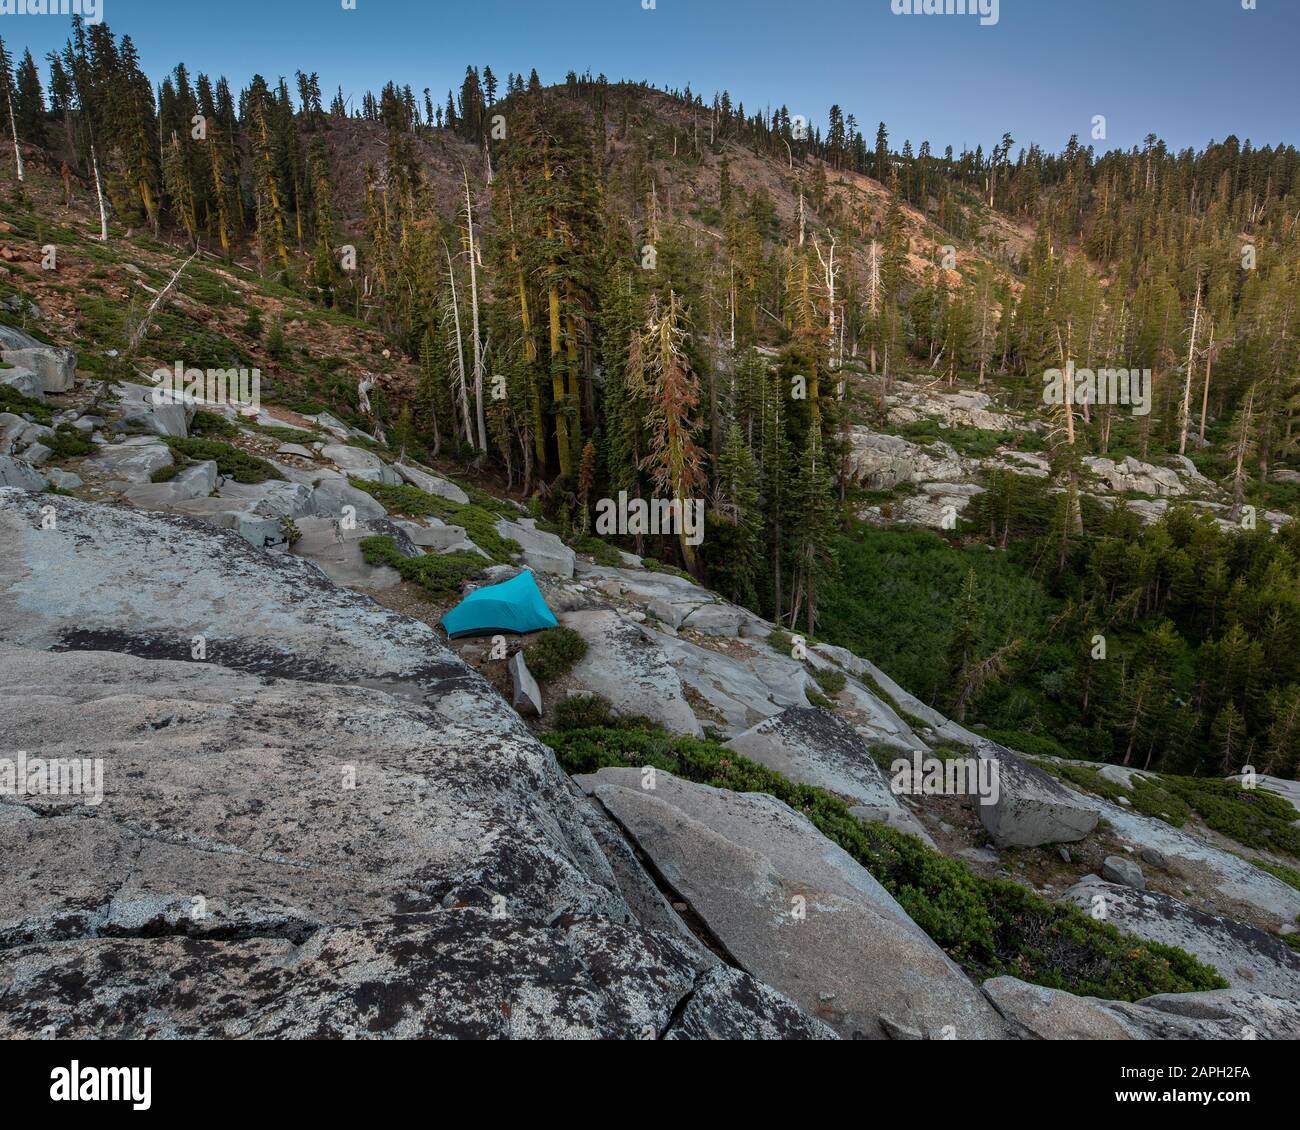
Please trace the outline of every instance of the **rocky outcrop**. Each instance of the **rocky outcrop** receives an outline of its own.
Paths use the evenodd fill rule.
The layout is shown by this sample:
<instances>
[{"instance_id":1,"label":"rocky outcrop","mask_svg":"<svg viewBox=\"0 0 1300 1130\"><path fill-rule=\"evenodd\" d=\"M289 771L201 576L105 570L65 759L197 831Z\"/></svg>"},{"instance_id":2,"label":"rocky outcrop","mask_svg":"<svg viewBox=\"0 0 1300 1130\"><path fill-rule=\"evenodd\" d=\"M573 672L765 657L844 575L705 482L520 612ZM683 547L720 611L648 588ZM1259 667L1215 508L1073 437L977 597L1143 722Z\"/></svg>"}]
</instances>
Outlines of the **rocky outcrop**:
<instances>
[{"instance_id":1,"label":"rocky outcrop","mask_svg":"<svg viewBox=\"0 0 1300 1130\"><path fill-rule=\"evenodd\" d=\"M504 538L515 540L521 547L521 563L534 572L570 579L574 576L576 555L558 536L537 529L535 519L521 518L516 523L503 518L496 522L496 532Z\"/></svg>"},{"instance_id":2,"label":"rocky outcrop","mask_svg":"<svg viewBox=\"0 0 1300 1130\"><path fill-rule=\"evenodd\" d=\"M849 429L851 475L855 482L869 490L889 490L903 483L919 484L929 482L962 480L969 473L968 466L949 445L939 442L922 445L891 434L875 432L859 425Z\"/></svg>"},{"instance_id":3,"label":"rocky outcrop","mask_svg":"<svg viewBox=\"0 0 1300 1130\"><path fill-rule=\"evenodd\" d=\"M1134 1003L1100 1000L1026 983L1008 975L984 981L983 990L1017 1035L1027 1039L1060 1040L1232 1040L1253 1039L1292 1040L1300 1038L1300 1003L1256 993L1229 990L1152 996Z\"/></svg>"},{"instance_id":4,"label":"rocky outcrop","mask_svg":"<svg viewBox=\"0 0 1300 1130\"><path fill-rule=\"evenodd\" d=\"M670 731L697 736L702 733L702 728L685 696L682 680L650 632L611 609L563 611L558 618L561 624L578 632L587 644L587 652L570 673L571 679L586 691L604 696L621 714L640 715L649 712Z\"/></svg>"},{"instance_id":5,"label":"rocky outcrop","mask_svg":"<svg viewBox=\"0 0 1300 1130\"><path fill-rule=\"evenodd\" d=\"M27 795L0 799L0 851L21 871L0 892L0 1035L74 1037L683 1037L740 1033L821 1038L830 1033L742 970L725 969L687 933L644 924L625 897L627 859L591 833L592 811L500 697L449 652L432 629L335 587L306 561L253 549L233 534L181 518L5 490L0 502L0 730L9 749L103 761L103 802L91 808L75 796ZM54 525L41 526L38 501L55 507Z\"/></svg>"},{"instance_id":6,"label":"rocky outcrop","mask_svg":"<svg viewBox=\"0 0 1300 1130\"><path fill-rule=\"evenodd\" d=\"M1132 491L1156 497L1178 497L1188 492L1176 470L1145 463L1131 456L1127 456L1118 462L1103 457L1085 456L1083 460L1084 465L1102 480L1111 491L1120 492Z\"/></svg>"},{"instance_id":7,"label":"rocky outcrop","mask_svg":"<svg viewBox=\"0 0 1300 1130\"><path fill-rule=\"evenodd\" d=\"M40 492L45 490L48 484L46 478L32 466L29 462L6 455L0 455L0 487L13 488L30 492Z\"/></svg>"},{"instance_id":8,"label":"rocky outcrop","mask_svg":"<svg viewBox=\"0 0 1300 1130\"><path fill-rule=\"evenodd\" d=\"M1052 843L1068 843L1084 839L1096 826L1100 813L1085 797L1064 787L1049 775L996 743L986 742L977 749L977 757L996 760L998 768L998 799L994 804L978 803L977 808L984 827L999 847L1014 846L1031 847Z\"/></svg>"},{"instance_id":9,"label":"rocky outcrop","mask_svg":"<svg viewBox=\"0 0 1300 1130\"><path fill-rule=\"evenodd\" d=\"M455 483L416 466L395 462L391 468L408 484L462 506L470 502L469 496Z\"/></svg>"},{"instance_id":10,"label":"rocky outcrop","mask_svg":"<svg viewBox=\"0 0 1300 1130\"><path fill-rule=\"evenodd\" d=\"M1062 894L1062 899L1102 918L1124 932L1146 940L1179 947L1217 970L1232 987L1300 1000L1300 954L1277 938L1251 926L1196 909L1162 893L1105 881L1091 874Z\"/></svg>"},{"instance_id":11,"label":"rocky outcrop","mask_svg":"<svg viewBox=\"0 0 1300 1130\"><path fill-rule=\"evenodd\" d=\"M689 905L716 946L735 964L784 994L846 1038L883 1039L904 1028L935 1038L998 1038L1006 1033L1000 1018L956 965L911 920L893 898L855 860L820 834L807 819L768 795L728 792L687 782L661 772L648 779L639 769L607 769L576 779L612 815L672 891Z\"/></svg>"},{"instance_id":12,"label":"rocky outcrop","mask_svg":"<svg viewBox=\"0 0 1300 1130\"><path fill-rule=\"evenodd\" d=\"M1176 875L1196 878L1198 884L1213 888L1224 905L1241 908L1255 919L1274 927L1284 927L1295 923L1300 915L1300 891L1237 855L1212 845L1185 830L1174 827L1162 820L1145 816L1099 798L1074 794L1080 802L1095 806L1106 821L1113 836L1140 854L1154 849L1165 861L1167 870Z\"/></svg>"},{"instance_id":13,"label":"rocky outcrop","mask_svg":"<svg viewBox=\"0 0 1300 1130\"><path fill-rule=\"evenodd\" d=\"M71 349L47 345L16 327L0 323L0 359L15 367L32 371L40 378L41 392L60 393L70 391L75 385L77 354Z\"/></svg>"},{"instance_id":14,"label":"rocky outcrop","mask_svg":"<svg viewBox=\"0 0 1300 1130\"><path fill-rule=\"evenodd\" d=\"M115 444L106 444L98 448L85 462L87 467L112 481L130 484L149 484L153 473L173 464L175 460L168 446L149 437L137 437L138 442L128 439Z\"/></svg>"},{"instance_id":15,"label":"rocky outcrop","mask_svg":"<svg viewBox=\"0 0 1300 1130\"><path fill-rule=\"evenodd\" d=\"M0 367L0 384L14 388L22 395L35 400L44 401L44 382L40 375L33 370L23 367Z\"/></svg>"},{"instance_id":16,"label":"rocky outcrop","mask_svg":"<svg viewBox=\"0 0 1300 1130\"><path fill-rule=\"evenodd\" d=\"M399 484L404 480L382 459L368 450L342 444L327 444L321 448L320 457L329 461L353 478L393 485Z\"/></svg>"},{"instance_id":17,"label":"rocky outcrop","mask_svg":"<svg viewBox=\"0 0 1300 1130\"><path fill-rule=\"evenodd\" d=\"M388 566L375 566L366 561L361 551L360 542L367 537L384 536L393 538L399 552L412 558L420 553L396 524L383 519L349 525L332 518L300 518L294 522L299 535L289 548L291 552L314 563L336 584L350 587L379 590L395 587L401 582L400 573Z\"/></svg>"},{"instance_id":18,"label":"rocky outcrop","mask_svg":"<svg viewBox=\"0 0 1300 1130\"><path fill-rule=\"evenodd\" d=\"M114 426L116 430L132 433L145 433L158 436L185 437L196 409L195 402L180 397L172 398L169 394L155 398L157 387L129 382L121 382L111 388L111 394L120 403L120 414Z\"/></svg>"},{"instance_id":19,"label":"rocky outcrop","mask_svg":"<svg viewBox=\"0 0 1300 1130\"><path fill-rule=\"evenodd\" d=\"M775 771L793 782L822 788L850 801L854 815L869 822L877 822L929 839L913 815L900 804L860 735L848 723L822 708L792 706L726 742L734 751Z\"/></svg>"},{"instance_id":20,"label":"rocky outcrop","mask_svg":"<svg viewBox=\"0 0 1300 1130\"><path fill-rule=\"evenodd\" d=\"M959 389L947 392L936 386L898 380L887 399L890 420L900 425L928 419L937 421L945 427L958 427L997 431L1032 430L1021 418L997 411L991 396L976 390Z\"/></svg>"}]
</instances>

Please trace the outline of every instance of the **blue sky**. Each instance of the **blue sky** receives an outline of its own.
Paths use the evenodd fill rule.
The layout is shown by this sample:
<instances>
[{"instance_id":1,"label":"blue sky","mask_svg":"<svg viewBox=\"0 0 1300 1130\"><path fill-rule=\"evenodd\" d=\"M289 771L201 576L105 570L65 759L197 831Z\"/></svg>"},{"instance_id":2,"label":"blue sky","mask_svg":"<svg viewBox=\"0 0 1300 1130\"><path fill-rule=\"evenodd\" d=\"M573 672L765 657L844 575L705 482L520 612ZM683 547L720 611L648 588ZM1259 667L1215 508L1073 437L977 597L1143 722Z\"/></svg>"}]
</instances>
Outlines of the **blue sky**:
<instances>
[{"instance_id":1,"label":"blue sky","mask_svg":"<svg viewBox=\"0 0 1300 1130\"><path fill-rule=\"evenodd\" d=\"M147 72L156 80L181 59L195 72L226 73L237 86L258 70L271 80L301 68L318 71L327 94L340 84L348 94L378 88L389 78L443 98L449 85L458 87L466 63L489 64L499 76L536 67L545 82L560 81L570 68L711 93L725 88L748 108L785 104L824 128L828 107L836 101L872 135L879 119L887 122L893 143L929 139L934 147L992 144L1009 130L1019 145L1032 140L1059 150L1072 132L1088 144L1094 115L1106 115L1107 139L1099 148L1130 147L1153 131L1177 149L1234 134L1259 144L1300 141L1300 71L1293 54L1300 39L1300 0L1257 0L1257 10L1242 10L1242 0L999 0L998 23L983 28L975 16L894 15L889 0L658 0L651 11L635 0L360 0L344 11L341 0L99 0L114 32L133 36ZM38 57L67 38L68 19L45 15L0 15L0 32L13 53L29 46Z\"/></svg>"}]
</instances>

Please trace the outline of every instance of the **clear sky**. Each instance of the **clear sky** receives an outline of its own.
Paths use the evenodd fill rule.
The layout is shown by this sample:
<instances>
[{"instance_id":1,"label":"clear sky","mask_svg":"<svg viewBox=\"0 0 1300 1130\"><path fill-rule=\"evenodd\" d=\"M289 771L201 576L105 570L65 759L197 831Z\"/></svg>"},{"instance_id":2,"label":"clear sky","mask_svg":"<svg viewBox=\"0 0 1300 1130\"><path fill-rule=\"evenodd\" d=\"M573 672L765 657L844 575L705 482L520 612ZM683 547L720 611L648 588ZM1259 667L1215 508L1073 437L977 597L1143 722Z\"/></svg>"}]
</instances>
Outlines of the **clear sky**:
<instances>
[{"instance_id":1,"label":"clear sky","mask_svg":"<svg viewBox=\"0 0 1300 1130\"><path fill-rule=\"evenodd\" d=\"M1088 145L1095 115L1106 115L1107 138L1097 148L1129 148L1154 131L1176 149L1235 135L1262 144L1300 141L1300 0L1256 0L1256 10L1243 10L1243 0L998 0L998 22L981 27L978 16L894 15L890 0L411 0L355 0L355 10L344 10L344 0L98 0L113 31L132 35L146 70L156 81L178 61L241 85L256 71L270 79L315 69L328 96L339 84L353 96L391 79L444 100L448 87L458 87L467 63L489 64L500 77L536 68L545 83L560 81L569 69L711 93L725 88L747 108L785 105L824 129L827 109L837 101L872 138L877 121L886 121L894 146L929 139L934 147L992 144L1009 130L1019 146L1032 140L1057 151L1074 132ZM28 46L38 58L67 39L67 17L0 13L0 34L14 53Z\"/></svg>"}]
</instances>

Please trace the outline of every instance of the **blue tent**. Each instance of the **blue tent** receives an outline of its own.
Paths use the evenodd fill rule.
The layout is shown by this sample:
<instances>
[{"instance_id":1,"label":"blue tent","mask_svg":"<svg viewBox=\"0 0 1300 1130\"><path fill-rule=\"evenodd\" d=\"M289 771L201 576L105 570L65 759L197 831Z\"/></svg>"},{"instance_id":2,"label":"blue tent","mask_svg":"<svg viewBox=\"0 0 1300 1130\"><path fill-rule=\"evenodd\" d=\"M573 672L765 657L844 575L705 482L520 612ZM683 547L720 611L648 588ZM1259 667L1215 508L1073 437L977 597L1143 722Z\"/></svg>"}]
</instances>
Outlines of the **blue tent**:
<instances>
[{"instance_id":1,"label":"blue tent","mask_svg":"<svg viewBox=\"0 0 1300 1130\"><path fill-rule=\"evenodd\" d=\"M557 621L538 588L532 573L526 570L508 581L474 590L444 616L440 622L450 638L506 632L525 633L557 627Z\"/></svg>"}]
</instances>

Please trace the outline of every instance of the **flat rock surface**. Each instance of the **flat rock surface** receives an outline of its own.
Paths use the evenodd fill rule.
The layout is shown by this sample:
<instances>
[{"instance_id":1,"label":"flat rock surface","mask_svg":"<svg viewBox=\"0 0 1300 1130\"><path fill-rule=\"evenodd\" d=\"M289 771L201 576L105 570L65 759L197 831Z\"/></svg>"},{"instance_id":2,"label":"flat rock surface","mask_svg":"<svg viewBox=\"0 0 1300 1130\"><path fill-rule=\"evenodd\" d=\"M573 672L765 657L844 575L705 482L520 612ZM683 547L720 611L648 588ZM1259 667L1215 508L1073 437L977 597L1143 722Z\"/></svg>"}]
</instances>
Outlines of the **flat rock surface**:
<instances>
[{"instance_id":1,"label":"flat rock surface","mask_svg":"<svg viewBox=\"0 0 1300 1130\"><path fill-rule=\"evenodd\" d=\"M732 962L783 993L847 1038L886 1039L882 1018L939 1038L997 1038L1005 1031L998 1015L961 970L923 933L871 875L802 816L768 795L729 792L687 782L660 771L649 790L639 769L606 769L576 780L607 809L672 890L687 903Z\"/></svg>"}]
</instances>

